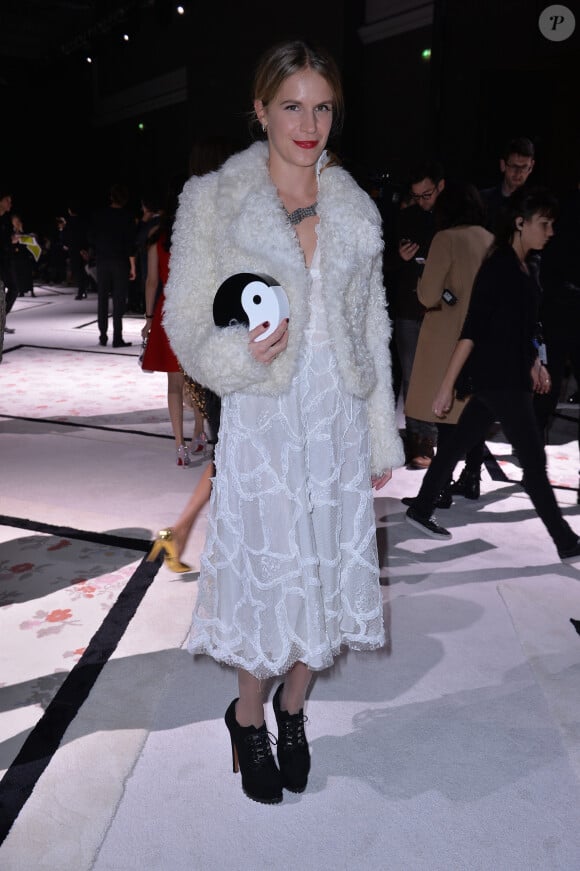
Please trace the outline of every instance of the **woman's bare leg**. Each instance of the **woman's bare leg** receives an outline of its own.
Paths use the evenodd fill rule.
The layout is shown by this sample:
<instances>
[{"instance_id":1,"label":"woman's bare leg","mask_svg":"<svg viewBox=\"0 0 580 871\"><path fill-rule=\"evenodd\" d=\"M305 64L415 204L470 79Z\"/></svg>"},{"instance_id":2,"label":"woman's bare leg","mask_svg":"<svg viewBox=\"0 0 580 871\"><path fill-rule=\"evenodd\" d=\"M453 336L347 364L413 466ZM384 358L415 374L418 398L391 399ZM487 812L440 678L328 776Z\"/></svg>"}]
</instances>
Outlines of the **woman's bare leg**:
<instances>
[{"instance_id":1,"label":"woman's bare leg","mask_svg":"<svg viewBox=\"0 0 580 871\"><path fill-rule=\"evenodd\" d=\"M297 662L285 676L280 701L280 706L281 710L286 711L290 714L297 714L304 706L306 692L310 683L312 676L310 669L303 662Z\"/></svg>"},{"instance_id":2,"label":"woman's bare leg","mask_svg":"<svg viewBox=\"0 0 580 871\"><path fill-rule=\"evenodd\" d=\"M194 424L193 441L200 437L204 432L204 419L197 405L194 402L193 406L194 418Z\"/></svg>"},{"instance_id":3,"label":"woman's bare leg","mask_svg":"<svg viewBox=\"0 0 580 871\"><path fill-rule=\"evenodd\" d=\"M177 449L183 444L183 389L184 377L182 373L178 372L167 372L168 380L167 403L173 433Z\"/></svg>"},{"instance_id":4,"label":"woman's bare leg","mask_svg":"<svg viewBox=\"0 0 580 871\"><path fill-rule=\"evenodd\" d=\"M239 725L243 727L247 727L252 725L259 729L263 724L265 719L264 714L262 681L255 677L245 670L238 669L239 698L236 707L235 716Z\"/></svg>"},{"instance_id":5,"label":"woman's bare leg","mask_svg":"<svg viewBox=\"0 0 580 871\"><path fill-rule=\"evenodd\" d=\"M191 409L194 415L194 427L191 445L192 454L195 451L196 441L200 436L204 435L204 418L197 403L193 398L192 394L188 388L184 378L183 385L183 400L189 409Z\"/></svg>"},{"instance_id":6,"label":"woman's bare leg","mask_svg":"<svg viewBox=\"0 0 580 871\"><path fill-rule=\"evenodd\" d=\"M242 669L238 671L239 698L236 708L236 718L239 725L244 726L254 725L257 729L264 723L263 690L261 681ZM310 669L303 662L297 662L285 676L280 705L281 709L291 714L297 714L304 706L306 693L312 677Z\"/></svg>"},{"instance_id":7,"label":"woman's bare leg","mask_svg":"<svg viewBox=\"0 0 580 871\"><path fill-rule=\"evenodd\" d=\"M214 474L214 467L213 462L209 462L203 472L202 476L199 481L188 502L176 522L171 526L179 557L183 553L193 525L200 511L210 498L211 488L211 479Z\"/></svg>"}]
</instances>

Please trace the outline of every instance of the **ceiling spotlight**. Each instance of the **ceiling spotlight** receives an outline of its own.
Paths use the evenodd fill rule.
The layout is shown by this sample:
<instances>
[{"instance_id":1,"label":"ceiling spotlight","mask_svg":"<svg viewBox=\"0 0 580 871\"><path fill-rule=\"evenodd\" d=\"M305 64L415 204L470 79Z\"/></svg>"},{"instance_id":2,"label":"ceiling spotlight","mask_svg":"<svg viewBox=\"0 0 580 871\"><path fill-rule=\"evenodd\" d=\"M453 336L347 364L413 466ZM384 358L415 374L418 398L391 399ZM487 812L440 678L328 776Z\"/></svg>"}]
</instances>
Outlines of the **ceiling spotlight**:
<instances>
[{"instance_id":1,"label":"ceiling spotlight","mask_svg":"<svg viewBox=\"0 0 580 871\"><path fill-rule=\"evenodd\" d=\"M183 6L182 5L178 5L176 8L176 10L179 15L183 15L185 12L185 10Z\"/></svg>"},{"instance_id":2,"label":"ceiling spotlight","mask_svg":"<svg viewBox=\"0 0 580 871\"><path fill-rule=\"evenodd\" d=\"M88 64L92 64L92 57L90 56L86 56L86 61Z\"/></svg>"},{"instance_id":3,"label":"ceiling spotlight","mask_svg":"<svg viewBox=\"0 0 580 871\"><path fill-rule=\"evenodd\" d=\"M128 34L126 33L124 33L123 36L123 40L126 42L128 42L130 38Z\"/></svg>"},{"instance_id":4,"label":"ceiling spotlight","mask_svg":"<svg viewBox=\"0 0 580 871\"><path fill-rule=\"evenodd\" d=\"M432 49L429 48L425 49L421 52L421 56L424 61L429 61L431 58L431 50Z\"/></svg>"}]
</instances>

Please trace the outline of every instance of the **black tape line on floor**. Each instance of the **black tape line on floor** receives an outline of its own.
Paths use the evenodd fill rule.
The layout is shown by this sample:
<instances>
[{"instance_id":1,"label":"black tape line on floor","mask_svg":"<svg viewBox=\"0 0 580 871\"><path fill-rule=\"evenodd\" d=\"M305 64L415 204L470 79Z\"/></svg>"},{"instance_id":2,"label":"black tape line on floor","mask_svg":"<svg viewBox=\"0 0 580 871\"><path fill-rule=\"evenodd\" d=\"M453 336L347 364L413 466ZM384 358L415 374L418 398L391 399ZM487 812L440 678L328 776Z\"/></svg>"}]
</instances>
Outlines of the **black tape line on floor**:
<instances>
[{"instance_id":1,"label":"black tape line on floor","mask_svg":"<svg viewBox=\"0 0 580 871\"><path fill-rule=\"evenodd\" d=\"M38 532L71 539L89 541L93 543L145 552L149 552L152 542L148 540L120 536L103 533L82 530L14 517L0 515L0 526L6 526Z\"/></svg>"},{"instance_id":2,"label":"black tape line on floor","mask_svg":"<svg viewBox=\"0 0 580 871\"><path fill-rule=\"evenodd\" d=\"M80 660L73 668L48 706L44 714L28 736L21 749L0 782L0 845L4 841L42 774L58 749L65 733L88 696L106 663L114 652L141 602L154 579L162 562L160 558L153 562L141 562L94 635Z\"/></svg>"},{"instance_id":3,"label":"black tape line on floor","mask_svg":"<svg viewBox=\"0 0 580 871\"><path fill-rule=\"evenodd\" d=\"M7 353L28 348L40 350L54 351L73 352L102 355L105 354L114 355L119 355L120 351L111 345L108 350L86 347L70 347L41 345L26 343L21 343L10 348L4 349L4 353ZM135 358L139 356L141 349L141 342L136 340L133 344L135 352L124 353L122 356L131 358Z\"/></svg>"},{"instance_id":4,"label":"black tape line on floor","mask_svg":"<svg viewBox=\"0 0 580 871\"><path fill-rule=\"evenodd\" d=\"M85 423L68 419L64 420L60 420L52 418L32 417L27 417L19 415L11 415L0 413L0 419L15 420L36 423L47 423L56 426L72 427L81 429L102 431L136 435L167 440L174 440L174 436L167 434L160 434L139 430L109 426Z\"/></svg>"}]
</instances>

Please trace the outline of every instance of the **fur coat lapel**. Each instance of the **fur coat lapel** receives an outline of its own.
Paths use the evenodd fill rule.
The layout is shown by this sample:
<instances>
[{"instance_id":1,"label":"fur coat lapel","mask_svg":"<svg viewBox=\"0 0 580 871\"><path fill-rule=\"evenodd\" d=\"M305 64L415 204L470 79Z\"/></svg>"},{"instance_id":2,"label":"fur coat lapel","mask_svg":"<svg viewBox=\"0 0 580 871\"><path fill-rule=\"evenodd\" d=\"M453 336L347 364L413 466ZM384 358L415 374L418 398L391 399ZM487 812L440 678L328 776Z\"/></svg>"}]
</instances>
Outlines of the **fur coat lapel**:
<instances>
[{"instance_id":1,"label":"fur coat lapel","mask_svg":"<svg viewBox=\"0 0 580 871\"><path fill-rule=\"evenodd\" d=\"M288 224L286 214L267 170L267 146L263 143L255 143L250 148L230 159L224 169L217 192L223 213L219 216L232 240L251 255L264 256L264 239L269 240L270 256L294 270L304 266L303 256L295 233ZM342 270L349 269L359 256L372 257L379 253L382 245L379 220L375 208L351 177L338 166L321 171L318 210L320 217L320 230L319 237L321 249L327 249L328 259L339 264Z\"/></svg>"},{"instance_id":2,"label":"fur coat lapel","mask_svg":"<svg viewBox=\"0 0 580 871\"><path fill-rule=\"evenodd\" d=\"M226 237L230 237L233 247L260 261L266 257L293 271L304 269L304 260L295 234L287 225L287 217L267 169L267 147L262 143L256 143L246 151L234 157L226 164L218 189L218 200L223 213L219 216Z\"/></svg>"}]
</instances>

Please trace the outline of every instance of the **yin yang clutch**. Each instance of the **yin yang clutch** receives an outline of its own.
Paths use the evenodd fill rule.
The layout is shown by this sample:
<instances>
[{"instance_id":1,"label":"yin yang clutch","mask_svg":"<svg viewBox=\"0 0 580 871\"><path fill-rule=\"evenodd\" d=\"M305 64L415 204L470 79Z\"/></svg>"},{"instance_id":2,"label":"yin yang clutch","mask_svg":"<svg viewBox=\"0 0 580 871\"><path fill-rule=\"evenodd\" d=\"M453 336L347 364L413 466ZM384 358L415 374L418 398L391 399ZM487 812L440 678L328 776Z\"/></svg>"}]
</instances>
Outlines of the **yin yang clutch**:
<instances>
[{"instance_id":1,"label":"yin yang clutch","mask_svg":"<svg viewBox=\"0 0 580 871\"><path fill-rule=\"evenodd\" d=\"M220 286L214 297L213 310L214 323L221 328L244 323L251 330L267 321L271 326L255 340L264 340L274 331L283 319L289 317L289 302L284 290L275 279L268 275L257 273L237 273L226 279Z\"/></svg>"}]
</instances>

